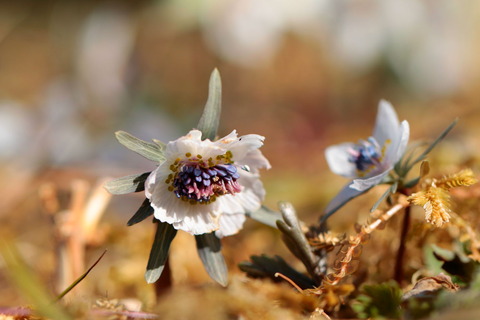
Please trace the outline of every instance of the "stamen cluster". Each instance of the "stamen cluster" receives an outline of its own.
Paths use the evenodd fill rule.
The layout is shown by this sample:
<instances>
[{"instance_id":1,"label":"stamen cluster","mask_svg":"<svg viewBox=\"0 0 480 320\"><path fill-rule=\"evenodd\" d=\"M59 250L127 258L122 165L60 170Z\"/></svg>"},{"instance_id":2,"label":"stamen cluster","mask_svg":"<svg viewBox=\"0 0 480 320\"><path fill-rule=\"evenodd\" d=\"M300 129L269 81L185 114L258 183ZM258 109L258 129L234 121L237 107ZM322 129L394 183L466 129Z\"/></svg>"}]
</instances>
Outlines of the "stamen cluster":
<instances>
[{"instance_id":1,"label":"stamen cluster","mask_svg":"<svg viewBox=\"0 0 480 320\"><path fill-rule=\"evenodd\" d=\"M177 159L170 167L171 173L168 177L165 182L170 185L168 190L175 193L176 197L184 201L188 201L192 204L208 204L215 201L218 196L237 193L241 191L241 187L237 181L240 176L231 158L232 154L228 150L224 155L219 155L214 159L210 157L205 162L200 154L193 157L190 153L185 154L186 160Z\"/></svg>"},{"instance_id":2,"label":"stamen cluster","mask_svg":"<svg viewBox=\"0 0 480 320\"><path fill-rule=\"evenodd\" d=\"M357 174L361 177L367 173L373 168L379 166L382 162L385 154L386 148L390 141L391 140L386 141L384 146L380 146L380 145L374 137L369 137L366 141L362 140L357 144L353 147L348 150L349 154L348 161L354 164L357 170Z\"/></svg>"}]
</instances>

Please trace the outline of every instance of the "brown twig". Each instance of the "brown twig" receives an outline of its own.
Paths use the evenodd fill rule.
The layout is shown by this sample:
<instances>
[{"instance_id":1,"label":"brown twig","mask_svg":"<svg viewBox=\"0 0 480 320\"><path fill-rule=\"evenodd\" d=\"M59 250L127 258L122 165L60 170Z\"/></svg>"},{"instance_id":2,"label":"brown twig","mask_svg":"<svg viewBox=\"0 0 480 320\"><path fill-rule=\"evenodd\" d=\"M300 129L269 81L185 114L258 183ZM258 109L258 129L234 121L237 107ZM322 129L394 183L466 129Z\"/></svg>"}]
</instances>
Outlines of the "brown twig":
<instances>
[{"instance_id":1,"label":"brown twig","mask_svg":"<svg viewBox=\"0 0 480 320\"><path fill-rule=\"evenodd\" d=\"M372 232L387 221L402 209L408 206L408 202L403 199L399 199L400 202L391 208L373 222L363 226L358 234L349 238L347 245L346 243L341 249L334 265L335 271L327 275L321 284L333 285L337 284L346 276L354 272L356 267L352 263L353 261L357 261L361 251L361 244L368 240L369 237Z\"/></svg>"},{"instance_id":2,"label":"brown twig","mask_svg":"<svg viewBox=\"0 0 480 320\"><path fill-rule=\"evenodd\" d=\"M403 266L406 249L406 238L410 227L411 213L411 207L409 206L405 208L405 209L400 236L400 242L396 257L395 263L394 274L394 279L398 284L402 284L404 274L403 270Z\"/></svg>"}]
</instances>

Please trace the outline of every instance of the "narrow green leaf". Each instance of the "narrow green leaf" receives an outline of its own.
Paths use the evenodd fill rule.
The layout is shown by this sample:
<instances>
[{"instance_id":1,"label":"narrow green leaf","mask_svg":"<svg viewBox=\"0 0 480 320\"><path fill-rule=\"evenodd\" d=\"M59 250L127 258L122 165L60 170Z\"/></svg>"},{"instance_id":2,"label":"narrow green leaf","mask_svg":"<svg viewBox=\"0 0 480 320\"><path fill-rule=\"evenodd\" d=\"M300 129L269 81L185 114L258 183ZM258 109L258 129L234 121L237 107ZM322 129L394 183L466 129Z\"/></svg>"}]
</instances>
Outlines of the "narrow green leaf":
<instances>
[{"instance_id":1,"label":"narrow green leaf","mask_svg":"<svg viewBox=\"0 0 480 320\"><path fill-rule=\"evenodd\" d=\"M135 137L127 132L121 131L116 131L115 135L118 141L123 145L129 149L146 158L149 160L156 162L161 162L165 160L164 153L162 147L155 143L147 142Z\"/></svg>"},{"instance_id":2,"label":"narrow green leaf","mask_svg":"<svg viewBox=\"0 0 480 320\"><path fill-rule=\"evenodd\" d=\"M222 91L221 78L218 70L214 69L211 75L209 83L209 92L207 101L204 110L197 127L202 133L202 139L207 139L214 140L217 134L219 123L221 111L221 105Z\"/></svg>"},{"instance_id":3,"label":"narrow green leaf","mask_svg":"<svg viewBox=\"0 0 480 320\"><path fill-rule=\"evenodd\" d=\"M457 118L442 132L438 138L411 163L408 164L408 171L410 170L412 166L419 162L423 160L434 147L441 141L442 141L458 122L458 118Z\"/></svg>"},{"instance_id":4,"label":"narrow green leaf","mask_svg":"<svg viewBox=\"0 0 480 320\"><path fill-rule=\"evenodd\" d=\"M61 293L59 294L55 300L55 301L59 301L61 299L68 293L84 279L90 272L99 262L103 257L106 254L107 250L104 250L104 251L101 255L88 270L77 279L67 288Z\"/></svg>"},{"instance_id":5,"label":"narrow green leaf","mask_svg":"<svg viewBox=\"0 0 480 320\"><path fill-rule=\"evenodd\" d=\"M370 211L371 212L375 211L383 200L387 198L390 194L394 194L396 192L398 185L397 181L396 183L395 181L386 191L376 202L372 207Z\"/></svg>"},{"instance_id":6,"label":"narrow green leaf","mask_svg":"<svg viewBox=\"0 0 480 320\"><path fill-rule=\"evenodd\" d=\"M131 226L144 220L150 216L154 213L154 210L150 203L149 199L145 199L142 204L136 212L132 217L127 223L127 226Z\"/></svg>"},{"instance_id":7,"label":"narrow green leaf","mask_svg":"<svg viewBox=\"0 0 480 320\"><path fill-rule=\"evenodd\" d=\"M145 278L148 283L153 283L157 281L160 277L164 268L167 259L170 246L172 241L176 235L177 231L172 225L158 221L157 225L157 229L147 265L147 269L145 274Z\"/></svg>"},{"instance_id":8,"label":"narrow green leaf","mask_svg":"<svg viewBox=\"0 0 480 320\"><path fill-rule=\"evenodd\" d=\"M150 172L140 174L136 174L122 177L111 180L105 183L104 186L108 192L115 195L126 194L128 193L144 191L144 183L148 176L149 176Z\"/></svg>"},{"instance_id":9,"label":"narrow green leaf","mask_svg":"<svg viewBox=\"0 0 480 320\"><path fill-rule=\"evenodd\" d=\"M252 212L246 213L246 215L255 220L271 227L277 228L276 221L278 220L282 220L282 218L281 214L270 209L264 206L261 207L261 208L256 211Z\"/></svg>"},{"instance_id":10,"label":"narrow green leaf","mask_svg":"<svg viewBox=\"0 0 480 320\"><path fill-rule=\"evenodd\" d=\"M221 244L220 239L216 237L214 233L209 233L207 234L196 235L195 238L197 246L197 250L200 257L206 270L210 277L221 285L225 287L228 283L228 272L226 264L223 256L221 252Z\"/></svg>"},{"instance_id":11,"label":"narrow green leaf","mask_svg":"<svg viewBox=\"0 0 480 320\"><path fill-rule=\"evenodd\" d=\"M428 146L428 143L424 142L413 142L407 146L407 148L404 154L395 165L394 167L394 171L396 172L398 176L403 177L409 172L405 170L408 166L408 165L412 160L418 148Z\"/></svg>"}]
</instances>

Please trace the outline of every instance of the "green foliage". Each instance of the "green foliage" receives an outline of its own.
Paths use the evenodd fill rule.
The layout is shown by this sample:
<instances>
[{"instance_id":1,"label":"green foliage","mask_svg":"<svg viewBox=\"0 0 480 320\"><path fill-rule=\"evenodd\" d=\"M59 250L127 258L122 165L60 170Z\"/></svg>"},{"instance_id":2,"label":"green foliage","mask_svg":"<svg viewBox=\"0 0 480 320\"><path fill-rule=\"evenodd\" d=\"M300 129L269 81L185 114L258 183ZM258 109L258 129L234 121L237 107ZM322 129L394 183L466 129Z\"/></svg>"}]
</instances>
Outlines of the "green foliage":
<instances>
[{"instance_id":1,"label":"green foliage","mask_svg":"<svg viewBox=\"0 0 480 320\"><path fill-rule=\"evenodd\" d=\"M115 135L118 141L127 148L133 151L149 160L156 162L161 162L165 160L164 153L164 147L163 143L157 143L159 142L152 143L144 141L124 131L116 131Z\"/></svg>"},{"instance_id":2,"label":"green foliage","mask_svg":"<svg viewBox=\"0 0 480 320\"><path fill-rule=\"evenodd\" d=\"M429 153L434 149L436 145L444 139L457 123L459 119L455 119L427 148L419 155L413 160L413 155L414 151L407 157L405 157L398 162L395 166L395 171L400 178L404 179L414 165L424 160ZM415 179L405 183L411 185Z\"/></svg>"},{"instance_id":3,"label":"green foliage","mask_svg":"<svg viewBox=\"0 0 480 320\"><path fill-rule=\"evenodd\" d=\"M220 239L216 237L214 233L210 233L206 234L196 235L195 238L197 246L197 250L200 257L207 272L212 279L216 281L223 286L227 286L228 282L228 272L226 264L223 256L221 252L221 244Z\"/></svg>"},{"instance_id":4,"label":"green foliage","mask_svg":"<svg viewBox=\"0 0 480 320\"><path fill-rule=\"evenodd\" d=\"M401 315L400 303L401 303L402 292L398 285L394 280L380 284L370 285L364 285L361 290L361 293L351 306L359 318L392 319L399 319Z\"/></svg>"},{"instance_id":5,"label":"green foliage","mask_svg":"<svg viewBox=\"0 0 480 320\"><path fill-rule=\"evenodd\" d=\"M144 220L150 216L154 214L154 208L150 205L150 201L147 197L143 202L142 204L136 212L132 217L127 223L128 226L131 226Z\"/></svg>"},{"instance_id":6,"label":"green foliage","mask_svg":"<svg viewBox=\"0 0 480 320\"><path fill-rule=\"evenodd\" d=\"M202 115L196 128L202 132L202 139L207 139L214 140L217 134L220 119L221 109L222 88L220 75L217 69L214 69L211 75L209 83L209 92L207 101Z\"/></svg>"},{"instance_id":7,"label":"green foliage","mask_svg":"<svg viewBox=\"0 0 480 320\"><path fill-rule=\"evenodd\" d=\"M158 225L153 244L151 250L148 262L146 271L145 276L147 283L153 283L157 281L160 277L166 263L167 257L168 259L168 254L171 243L177 232L172 225L158 221Z\"/></svg>"},{"instance_id":8,"label":"green foliage","mask_svg":"<svg viewBox=\"0 0 480 320\"><path fill-rule=\"evenodd\" d=\"M277 227L282 233L282 239L289 249L305 266L310 275L316 280L319 280L320 276L317 269L318 263L318 259L313 254L310 246L300 225L300 223L293 207L289 202L280 202L279 205L283 220L277 220Z\"/></svg>"},{"instance_id":9,"label":"green foliage","mask_svg":"<svg viewBox=\"0 0 480 320\"><path fill-rule=\"evenodd\" d=\"M128 193L144 191L144 183L148 176L149 176L150 172L140 174L136 174L122 177L111 180L105 183L106 190L112 194L117 195L126 194Z\"/></svg>"},{"instance_id":10,"label":"green foliage","mask_svg":"<svg viewBox=\"0 0 480 320\"><path fill-rule=\"evenodd\" d=\"M455 251L451 251L444 249L442 249L437 246L432 246L434 255L438 260L442 262L442 269L452 275L458 284L463 285L467 285L471 282L475 275L478 268L478 263L470 259L462 252L462 248L457 247Z\"/></svg>"}]
</instances>

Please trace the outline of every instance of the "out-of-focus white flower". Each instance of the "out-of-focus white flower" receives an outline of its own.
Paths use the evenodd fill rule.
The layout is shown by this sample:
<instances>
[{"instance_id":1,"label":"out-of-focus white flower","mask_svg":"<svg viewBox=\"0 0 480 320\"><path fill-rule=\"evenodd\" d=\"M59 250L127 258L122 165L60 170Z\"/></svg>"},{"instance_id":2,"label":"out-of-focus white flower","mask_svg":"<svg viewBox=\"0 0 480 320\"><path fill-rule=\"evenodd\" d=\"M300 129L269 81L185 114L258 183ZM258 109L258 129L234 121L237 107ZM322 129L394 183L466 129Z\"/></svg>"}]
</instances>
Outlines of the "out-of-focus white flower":
<instances>
[{"instance_id":1,"label":"out-of-focus white flower","mask_svg":"<svg viewBox=\"0 0 480 320\"><path fill-rule=\"evenodd\" d=\"M245 213L257 210L260 206L265 194L258 170L262 168L270 168L269 162L258 149L263 145L264 137L253 134L237 137L236 131L216 141L207 140L201 140L202 132L198 130L191 130L187 135L166 144L165 160L150 174L145 183L145 192L154 210L154 215L156 219L173 225L175 229L185 231L196 235L216 231L216 235L220 237L236 234L242 227L245 220Z\"/></svg>"},{"instance_id":2,"label":"out-of-focus white flower","mask_svg":"<svg viewBox=\"0 0 480 320\"><path fill-rule=\"evenodd\" d=\"M335 173L353 179L330 203L327 207L326 212L334 211L350 199L362 193L381 182L386 177L403 155L405 151L409 137L409 123L405 120L400 123L394 109L389 102L382 100L379 104L375 127L372 136L365 140L361 140L357 143L348 142L328 147L325 151L326 159L330 169Z\"/></svg>"}]
</instances>

